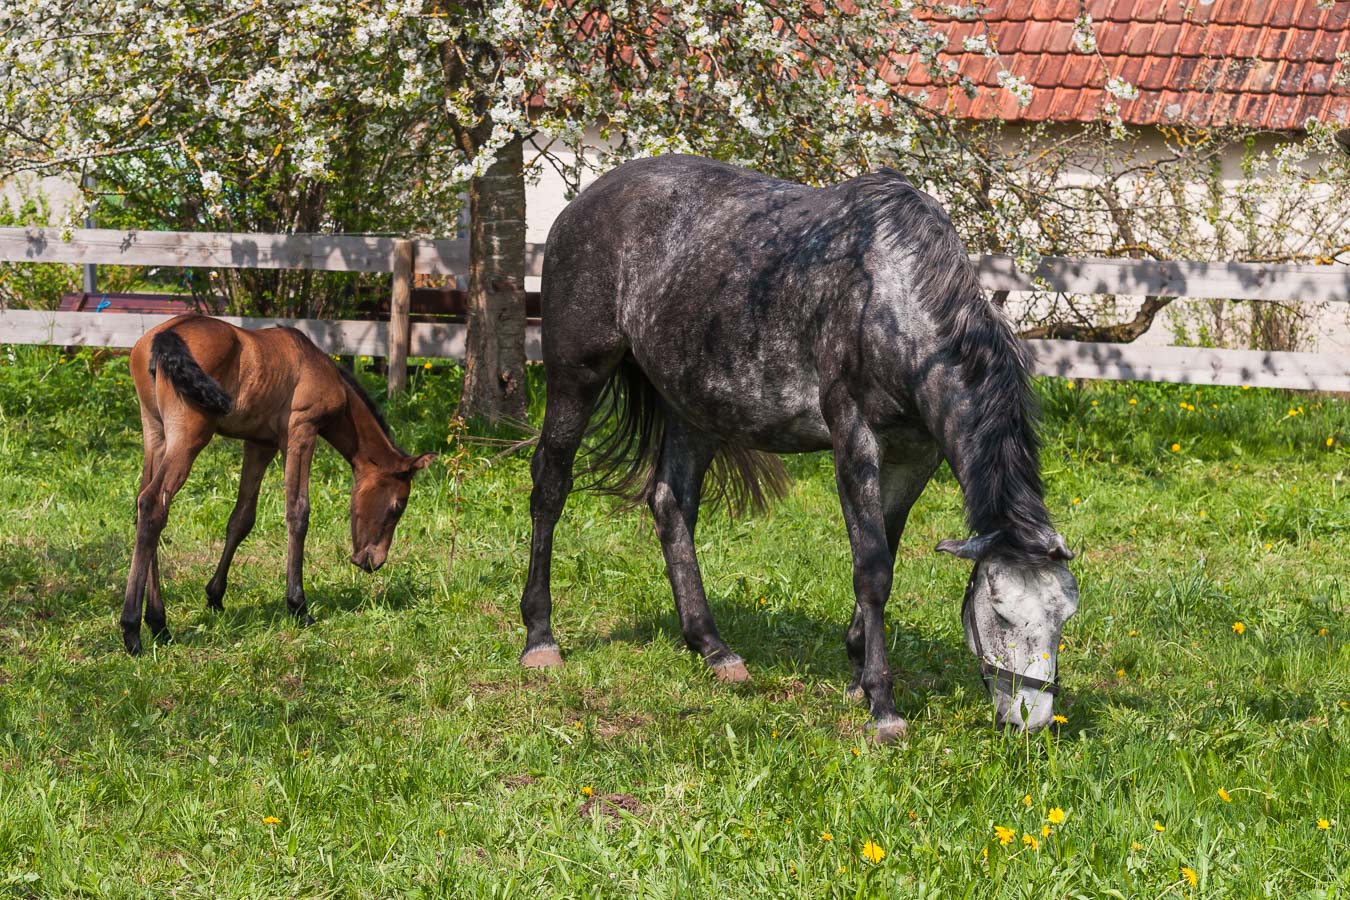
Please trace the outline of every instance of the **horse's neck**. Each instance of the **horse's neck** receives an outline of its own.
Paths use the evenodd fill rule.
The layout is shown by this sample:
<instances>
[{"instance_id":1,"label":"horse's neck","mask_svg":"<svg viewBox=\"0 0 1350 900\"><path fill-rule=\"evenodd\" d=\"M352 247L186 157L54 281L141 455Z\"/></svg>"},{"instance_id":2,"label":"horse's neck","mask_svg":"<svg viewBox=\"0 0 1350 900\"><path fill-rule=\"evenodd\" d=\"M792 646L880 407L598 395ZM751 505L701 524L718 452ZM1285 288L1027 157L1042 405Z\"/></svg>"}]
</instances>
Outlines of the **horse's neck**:
<instances>
[{"instance_id":1,"label":"horse's neck","mask_svg":"<svg viewBox=\"0 0 1350 900\"><path fill-rule=\"evenodd\" d=\"M323 432L323 436L354 468L371 463L381 466L391 465L400 453L362 399L351 388L344 385L347 396L346 409L333 420L332 424Z\"/></svg>"},{"instance_id":2,"label":"horse's neck","mask_svg":"<svg viewBox=\"0 0 1350 900\"><path fill-rule=\"evenodd\" d=\"M970 526L978 535L1001 529L1029 533L1050 526L1039 474L1039 445L1035 438L1031 411L1014 397L990 399L981 395L981 385L967 385L956 379L943 390L942 412L930 426L962 490Z\"/></svg>"}]
</instances>

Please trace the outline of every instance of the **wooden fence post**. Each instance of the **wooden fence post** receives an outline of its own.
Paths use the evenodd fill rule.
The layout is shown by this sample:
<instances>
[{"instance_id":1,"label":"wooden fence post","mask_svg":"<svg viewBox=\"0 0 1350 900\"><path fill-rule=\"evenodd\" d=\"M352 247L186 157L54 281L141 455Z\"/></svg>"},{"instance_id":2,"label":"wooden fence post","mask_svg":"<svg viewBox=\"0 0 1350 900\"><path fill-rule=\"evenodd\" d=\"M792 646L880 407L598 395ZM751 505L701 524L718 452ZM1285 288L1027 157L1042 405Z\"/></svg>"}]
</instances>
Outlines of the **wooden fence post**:
<instances>
[{"instance_id":1,"label":"wooden fence post","mask_svg":"<svg viewBox=\"0 0 1350 900\"><path fill-rule=\"evenodd\" d=\"M389 326L388 375L388 392L391 397L407 388L407 358L410 342L410 307L414 262L414 241L407 239L395 240L392 291Z\"/></svg>"}]
</instances>

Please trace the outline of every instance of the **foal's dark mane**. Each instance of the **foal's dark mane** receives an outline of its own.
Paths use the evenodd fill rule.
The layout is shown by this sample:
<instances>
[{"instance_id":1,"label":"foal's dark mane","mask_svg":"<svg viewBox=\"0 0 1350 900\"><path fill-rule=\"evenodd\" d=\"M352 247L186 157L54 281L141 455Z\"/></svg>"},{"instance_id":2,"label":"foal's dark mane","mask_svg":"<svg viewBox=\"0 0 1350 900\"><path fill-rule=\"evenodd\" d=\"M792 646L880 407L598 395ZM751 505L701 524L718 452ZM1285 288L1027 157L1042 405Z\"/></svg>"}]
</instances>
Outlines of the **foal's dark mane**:
<instances>
[{"instance_id":1,"label":"foal's dark mane","mask_svg":"<svg viewBox=\"0 0 1350 900\"><path fill-rule=\"evenodd\" d=\"M351 388L364 404L376 421L382 431L392 444L393 440L390 428L382 413L373 400L352 372L335 362L334 366L345 383Z\"/></svg>"},{"instance_id":2,"label":"foal's dark mane","mask_svg":"<svg viewBox=\"0 0 1350 900\"><path fill-rule=\"evenodd\" d=\"M1002 314L988 302L974 269L948 216L938 203L891 169L859 178L859 203L869 214L877 238L914 261L917 292L936 321L941 353L955 365L968 392L972 428L963 435L966 477L963 491L967 525L977 534L1002 533L998 548L1005 556L1043 560L1054 531L1044 501L1040 472L1039 407L1031 386L1028 354Z\"/></svg>"}]
</instances>

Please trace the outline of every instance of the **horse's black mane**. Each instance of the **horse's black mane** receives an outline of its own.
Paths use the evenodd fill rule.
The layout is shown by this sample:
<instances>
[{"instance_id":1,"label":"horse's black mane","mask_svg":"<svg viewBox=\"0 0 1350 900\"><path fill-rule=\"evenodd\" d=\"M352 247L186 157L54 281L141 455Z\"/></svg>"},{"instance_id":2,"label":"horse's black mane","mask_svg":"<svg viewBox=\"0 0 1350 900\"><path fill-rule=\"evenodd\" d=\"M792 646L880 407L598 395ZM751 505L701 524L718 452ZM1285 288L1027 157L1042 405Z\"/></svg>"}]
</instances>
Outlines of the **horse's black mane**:
<instances>
[{"instance_id":1,"label":"horse's black mane","mask_svg":"<svg viewBox=\"0 0 1350 900\"><path fill-rule=\"evenodd\" d=\"M963 488L967 524L978 535L1001 532L998 550L1012 557L1043 559L1054 530L1044 503L1040 472L1039 407L1031 386L1029 356L1004 317L986 298L975 271L948 216L935 200L915 188L897 172L887 170L858 179L860 204L870 212L878 235L898 252L913 251L908 254L917 268L915 288L936 320L941 352L955 364L967 389L974 429L965 436L967 478Z\"/></svg>"},{"instance_id":2,"label":"horse's black mane","mask_svg":"<svg viewBox=\"0 0 1350 900\"><path fill-rule=\"evenodd\" d=\"M382 413L373 400L352 372L335 362L334 366L343 380L356 394L363 402L374 418L384 434L393 443L392 433L388 424Z\"/></svg>"}]
</instances>

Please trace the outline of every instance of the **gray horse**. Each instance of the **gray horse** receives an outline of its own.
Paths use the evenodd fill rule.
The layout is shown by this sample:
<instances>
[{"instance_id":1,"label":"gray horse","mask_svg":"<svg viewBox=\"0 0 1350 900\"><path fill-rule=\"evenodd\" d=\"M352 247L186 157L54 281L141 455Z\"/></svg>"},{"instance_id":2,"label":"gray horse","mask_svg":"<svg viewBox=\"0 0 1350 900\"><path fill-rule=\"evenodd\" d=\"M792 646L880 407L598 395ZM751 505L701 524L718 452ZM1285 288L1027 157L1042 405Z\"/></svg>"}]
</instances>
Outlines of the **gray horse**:
<instances>
[{"instance_id":1,"label":"gray horse","mask_svg":"<svg viewBox=\"0 0 1350 900\"><path fill-rule=\"evenodd\" d=\"M942 541L937 549L975 562L961 616L967 639L996 706L997 722L1033 730L1051 722L1060 631L1077 606L1077 586L1065 563L1073 555L1053 527L1043 501L1035 408L1024 351L1000 313L987 302L951 222L935 201L889 169L825 188L811 188L695 156L669 156L626 163L597 180L562 212L549 234L543 270L543 353L547 377L547 411L532 465L532 542L528 577L521 604L527 635L521 665L546 668L563 663L551 630L550 566L554 528L573 484L572 468L594 412L606 397L616 420L592 450L593 485L646 501L653 512L686 642L723 681L748 679L745 663L720 639L706 599L692 540L707 472L731 496L758 502L783 484L782 462L769 454L833 450L839 495L852 551L856 603L844 642L855 673L849 695L869 702L876 739L893 740L907 729L895 707L883 623L898 543L910 508L944 457L962 486L971 539Z\"/></svg>"}]
</instances>

